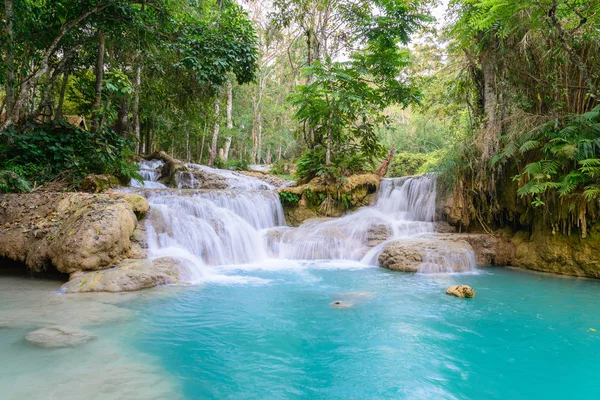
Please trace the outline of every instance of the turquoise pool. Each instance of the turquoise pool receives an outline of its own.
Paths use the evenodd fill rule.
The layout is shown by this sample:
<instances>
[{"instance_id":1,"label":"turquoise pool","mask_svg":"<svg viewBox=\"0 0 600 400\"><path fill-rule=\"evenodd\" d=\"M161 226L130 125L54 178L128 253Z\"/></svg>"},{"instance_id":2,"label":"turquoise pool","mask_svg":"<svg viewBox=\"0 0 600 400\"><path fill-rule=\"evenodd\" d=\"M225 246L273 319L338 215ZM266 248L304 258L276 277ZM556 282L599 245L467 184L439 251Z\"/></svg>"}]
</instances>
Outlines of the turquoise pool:
<instances>
[{"instance_id":1,"label":"turquoise pool","mask_svg":"<svg viewBox=\"0 0 600 400\"><path fill-rule=\"evenodd\" d=\"M228 267L227 273L238 278L196 286L164 288L139 294L82 296L70 301L52 292L58 284L0 277L2 308L5 318L0 317L0 348L3 360L0 369L0 392L11 398L78 398L78 387L90 395L84 398L282 399L550 399L599 398L600 390L600 282L496 268L483 269L474 274L406 274L342 262L284 265ZM36 348L22 339L30 329L52 323L77 325L95 334L97 339L83 346L64 349ZM17 308L25 306L15 298L15 285L39 295L27 297L46 304L52 298L60 306L42 314L33 304L19 314ZM445 295L445 289L452 284L469 284L477 290L475 299L460 299ZM350 308L336 309L329 306L335 299L354 304ZM55 321L47 315L50 311L68 315ZM56 396L47 393L47 388L54 388ZM12 303L5 298L12 294Z\"/></svg>"}]
</instances>

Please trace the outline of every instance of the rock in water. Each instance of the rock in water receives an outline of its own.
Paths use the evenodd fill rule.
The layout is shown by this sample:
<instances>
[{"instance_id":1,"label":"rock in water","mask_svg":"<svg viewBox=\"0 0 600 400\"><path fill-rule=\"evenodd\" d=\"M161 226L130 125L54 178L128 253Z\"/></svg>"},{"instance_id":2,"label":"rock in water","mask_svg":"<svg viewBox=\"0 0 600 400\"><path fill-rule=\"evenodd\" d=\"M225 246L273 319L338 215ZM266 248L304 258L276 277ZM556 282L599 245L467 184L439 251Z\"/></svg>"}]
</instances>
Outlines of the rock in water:
<instances>
[{"instance_id":1,"label":"rock in water","mask_svg":"<svg viewBox=\"0 0 600 400\"><path fill-rule=\"evenodd\" d=\"M449 287L446 291L446 294L455 296L461 298L474 298L475 294L475 292L473 288L469 286L465 285L460 285L458 286L453 286Z\"/></svg>"},{"instance_id":2,"label":"rock in water","mask_svg":"<svg viewBox=\"0 0 600 400\"><path fill-rule=\"evenodd\" d=\"M26 340L31 343L37 346L49 348L66 347L74 347L84 344L96 338L94 336L86 332L70 328L60 327L46 327L31 332L26 335Z\"/></svg>"},{"instance_id":3,"label":"rock in water","mask_svg":"<svg viewBox=\"0 0 600 400\"><path fill-rule=\"evenodd\" d=\"M181 271L185 271L185 267L180 260L168 257L164 257L153 260L143 259L127 259L122 261L118 267L99 271L82 272L78 272L71 274L70 280L62 286L62 291L66 293L105 292L114 292L135 291L160 285L177 284L182 283Z\"/></svg>"},{"instance_id":4,"label":"rock in water","mask_svg":"<svg viewBox=\"0 0 600 400\"><path fill-rule=\"evenodd\" d=\"M337 308L341 309L344 308L348 308L352 307L353 304L351 303L340 301L335 301L329 304L333 308Z\"/></svg>"}]
</instances>

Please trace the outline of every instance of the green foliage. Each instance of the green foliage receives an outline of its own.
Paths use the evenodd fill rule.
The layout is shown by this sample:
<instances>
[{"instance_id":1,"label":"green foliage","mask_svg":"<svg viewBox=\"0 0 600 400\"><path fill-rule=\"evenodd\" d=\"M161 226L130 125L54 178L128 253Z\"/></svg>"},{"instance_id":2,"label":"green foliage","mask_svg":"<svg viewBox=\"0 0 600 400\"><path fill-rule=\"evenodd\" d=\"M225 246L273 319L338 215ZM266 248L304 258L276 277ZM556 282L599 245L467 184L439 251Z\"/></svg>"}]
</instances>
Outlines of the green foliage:
<instances>
[{"instance_id":1,"label":"green foliage","mask_svg":"<svg viewBox=\"0 0 600 400\"><path fill-rule=\"evenodd\" d=\"M13 171L4 170L0 170L0 193L26 193L31 191L31 187L29 185L27 181L26 181Z\"/></svg>"},{"instance_id":2,"label":"green foliage","mask_svg":"<svg viewBox=\"0 0 600 400\"><path fill-rule=\"evenodd\" d=\"M239 160L233 159L224 160L218 157L215 160L214 167L217 168L230 170L235 171L247 171L249 168L249 164L248 160L244 159Z\"/></svg>"},{"instance_id":3,"label":"green foliage","mask_svg":"<svg viewBox=\"0 0 600 400\"><path fill-rule=\"evenodd\" d=\"M60 175L76 181L90 174L109 174L117 177L124 181L138 177L136 164L127 160L134 154L130 150L128 141L120 136L110 129L105 129L94 132L84 131L64 121L56 121L46 124L29 123L19 127L18 132L14 126L5 132L0 132L0 162L1 168L14 171L30 182L35 182L39 183L49 181Z\"/></svg>"},{"instance_id":4,"label":"green foliage","mask_svg":"<svg viewBox=\"0 0 600 400\"><path fill-rule=\"evenodd\" d=\"M430 158L429 154L415 153L399 153L393 159L388 171L388 177L400 177L418 174L422 167Z\"/></svg>"},{"instance_id":5,"label":"green foliage","mask_svg":"<svg viewBox=\"0 0 600 400\"><path fill-rule=\"evenodd\" d=\"M283 191L278 194L280 194L280 198L284 204L285 203L291 204L296 203L300 200L300 196L296 194L288 192Z\"/></svg>"},{"instance_id":6,"label":"green foliage","mask_svg":"<svg viewBox=\"0 0 600 400\"><path fill-rule=\"evenodd\" d=\"M570 118L563 122L559 121L551 121L532 133L518 137L513 141L507 141L503 150L494 161L498 163L523 158L530 160L520 171L514 179L519 181L520 185L518 195L522 197L535 196L538 201L538 205L543 205L543 201L539 200L544 195L551 196L555 193L559 196L567 196L577 193L583 193L588 201L597 200L599 192L598 178L600 174L600 105L587 113Z\"/></svg>"},{"instance_id":7,"label":"green foliage","mask_svg":"<svg viewBox=\"0 0 600 400\"><path fill-rule=\"evenodd\" d=\"M329 181L339 181L345 177L373 168L371 160L359 151L359 148L354 148L354 151L342 152L335 152L333 156L331 165L327 166L326 161L326 150L320 147L311 150L307 150L298 160L296 166L296 177L301 184L309 181L316 177L322 177Z\"/></svg>"}]
</instances>

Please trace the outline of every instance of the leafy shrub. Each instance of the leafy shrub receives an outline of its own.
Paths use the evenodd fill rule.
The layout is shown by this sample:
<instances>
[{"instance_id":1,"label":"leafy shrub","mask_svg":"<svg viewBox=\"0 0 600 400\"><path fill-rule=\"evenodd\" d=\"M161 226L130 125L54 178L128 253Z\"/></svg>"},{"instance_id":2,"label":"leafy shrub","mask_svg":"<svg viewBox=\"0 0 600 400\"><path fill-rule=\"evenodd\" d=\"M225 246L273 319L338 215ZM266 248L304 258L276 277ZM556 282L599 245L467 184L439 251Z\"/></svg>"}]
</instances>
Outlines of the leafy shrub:
<instances>
[{"instance_id":1,"label":"leafy shrub","mask_svg":"<svg viewBox=\"0 0 600 400\"><path fill-rule=\"evenodd\" d=\"M275 161L271 166L269 172L274 175L283 176L290 175L290 166L291 162L282 159Z\"/></svg>"},{"instance_id":2,"label":"leafy shrub","mask_svg":"<svg viewBox=\"0 0 600 400\"><path fill-rule=\"evenodd\" d=\"M288 192L284 191L280 192L280 198L283 203L295 203L299 201L300 200L300 196L296 194Z\"/></svg>"},{"instance_id":3,"label":"leafy shrub","mask_svg":"<svg viewBox=\"0 0 600 400\"><path fill-rule=\"evenodd\" d=\"M332 154L331 165L327 166L325 160L326 158L325 149L318 145L315 149L307 150L300 158L297 163L296 175L300 183L308 182L316 177L323 177L328 180L333 181L340 181L345 177L373 168L372 162L370 162L368 157L356 149L347 149L347 151L338 151Z\"/></svg>"},{"instance_id":4,"label":"leafy shrub","mask_svg":"<svg viewBox=\"0 0 600 400\"><path fill-rule=\"evenodd\" d=\"M21 126L9 128L7 132L0 132L0 166L4 169L11 170L30 182L45 182L53 179L60 175L76 183L89 174L107 174L115 176L124 182L134 178L139 178L137 174L138 167L135 163L129 160L135 154L131 151L129 142L111 129L106 128L96 132L88 132L74 126L65 121L54 121L50 123L39 124L31 122Z\"/></svg>"},{"instance_id":5,"label":"leafy shrub","mask_svg":"<svg viewBox=\"0 0 600 400\"><path fill-rule=\"evenodd\" d=\"M234 159L224 160L219 157L215 159L214 165L213 163L214 168L231 170L234 171L247 171L249 167L249 161L244 159L242 160L236 160Z\"/></svg>"},{"instance_id":6,"label":"leafy shrub","mask_svg":"<svg viewBox=\"0 0 600 400\"><path fill-rule=\"evenodd\" d=\"M444 149L429 153L398 153L393 160L388 171L388 177L398 177L421 174L438 170L441 160L446 152Z\"/></svg>"}]
</instances>

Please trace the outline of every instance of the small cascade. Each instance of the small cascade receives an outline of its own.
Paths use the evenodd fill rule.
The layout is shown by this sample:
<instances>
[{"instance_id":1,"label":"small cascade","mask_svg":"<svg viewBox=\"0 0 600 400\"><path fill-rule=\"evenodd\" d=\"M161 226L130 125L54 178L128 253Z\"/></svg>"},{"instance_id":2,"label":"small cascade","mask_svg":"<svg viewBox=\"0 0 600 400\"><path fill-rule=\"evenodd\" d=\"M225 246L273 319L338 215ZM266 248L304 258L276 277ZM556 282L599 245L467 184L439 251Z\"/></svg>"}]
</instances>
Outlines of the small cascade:
<instances>
[{"instance_id":1,"label":"small cascade","mask_svg":"<svg viewBox=\"0 0 600 400\"><path fill-rule=\"evenodd\" d=\"M194 172L204 173L210 176L214 176L224 181L224 185L229 189L250 190L275 190L276 188L268 183L259 179L242 174L236 171L232 171L213 168L206 166L197 164L187 163L186 166L191 172L181 172L178 179L178 184L181 189L183 184L190 188L202 188L202 185L194 182Z\"/></svg>"},{"instance_id":2,"label":"small cascade","mask_svg":"<svg viewBox=\"0 0 600 400\"><path fill-rule=\"evenodd\" d=\"M131 181L130 186L141 188L155 189L156 188L166 188L166 186L158 181L160 177L160 170L164 164L161 160L142 160L139 164L140 167L139 174L142 178L142 182L134 179Z\"/></svg>"},{"instance_id":3,"label":"small cascade","mask_svg":"<svg viewBox=\"0 0 600 400\"><path fill-rule=\"evenodd\" d=\"M418 176L395 179L386 179L382 181L376 204L371 207L364 207L355 212L337 219L309 221L297 228L286 230L277 235L279 240L268 240L270 250L272 255L280 258L310 260L319 259L339 259L362 260L372 247L392 238L410 237L434 231L433 221L435 214L435 176Z\"/></svg>"},{"instance_id":4,"label":"small cascade","mask_svg":"<svg viewBox=\"0 0 600 400\"><path fill-rule=\"evenodd\" d=\"M462 247L449 244L437 244L436 249L426 249L422 259L420 273L437 273L460 272L469 272L474 270L476 265L475 253L469 248Z\"/></svg>"}]
</instances>

